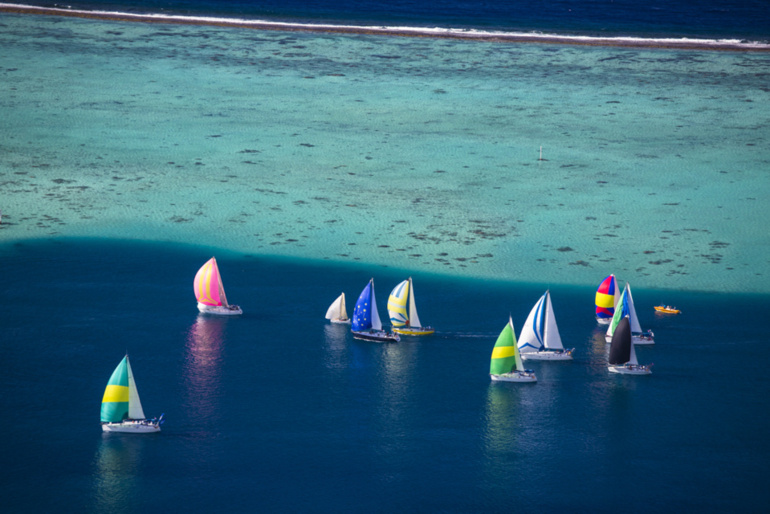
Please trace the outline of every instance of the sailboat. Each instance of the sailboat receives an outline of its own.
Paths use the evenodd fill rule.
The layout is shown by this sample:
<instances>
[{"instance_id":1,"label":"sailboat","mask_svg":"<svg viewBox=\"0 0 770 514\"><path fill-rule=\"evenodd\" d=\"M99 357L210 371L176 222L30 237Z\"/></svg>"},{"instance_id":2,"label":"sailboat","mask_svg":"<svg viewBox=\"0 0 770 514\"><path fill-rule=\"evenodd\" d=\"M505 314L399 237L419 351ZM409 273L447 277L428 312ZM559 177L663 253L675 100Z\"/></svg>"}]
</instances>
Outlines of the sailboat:
<instances>
[{"instance_id":1,"label":"sailboat","mask_svg":"<svg viewBox=\"0 0 770 514\"><path fill-rule=\"evenodd\" d=\"M532 309L521 331L518 343L519 351L523 360L571 360L574 349L565 350L563 346L556 322L549 291L546 291Z\"/></svg>"},{"instance_id":2,"label":"sailboat","mask_svg":"<svg viewBox=\"0 0 770 514\"><path fill-rule=\"evenodd\" d=\"M613 373L639 375L644 375L651 374L650 366L644 365L639 365L631 335L630 319L626 316L621 319L613 334L609 352L608 367L609 371Z\"/></svg>"},{"instance_id":3,"label":"sailboat","mask_svg":"<svg viewBox=\"0 0 770 514\"><path fill-rule=\"evenodd\" d=\"M431 327L422 327L416 309L414 288L411 276L409 279L398 284L392 291L389 296L387 306L393 331L399 334L405 335L416 336L429 335L434 333L435 329Z\"/></svg>"},{"instance_id":4,"label":"sailboat","mask_svg":"<svg viewBox=\"0 0 770 514\"><path fill-rule=\"evenodd\" d=\"M619 294L616 281L614 274L610 274L600 284L595 295L596 315L597 323L606 325L610 323L615 311L615 306L618 304Z\"/></svg>"},{"instance_id":5,"label":"sailboat","mask_svg":"<svg viewBox=\"0 0 770 514\"><path fill-rule=\"evenodd\" d=\"M160 426L163 422L163 415L158 418L146 419L142 407L128 356L127 354L113 372L109 380L104 393L101 409L101 420L103 432L151 433L160 431Z\"/></svg>"},{"instance_id":6,"label":"sailboat","mask_svg":"<svg viewBox=\"0 0 770 514\"><path fill-rule=\"evenodd\" d=\"M243 313L239 306L228 304L222 280L217 264L216 259L213 257L203 265L196 274L194 281L194 288L195 296L198 302L198 310L203 313L222 315L238 315Z\"/></svg>"},{"instance_id":7,"label":"sailboat","mask_svg":"<svg viewBox=\"0 0 770 514\"><path fill-rule=\"evenodd\" d=\"M325 318L331 321L331 323L346 324L350 324L351 322L347 315L344 292L338 297L337 297L327 310Z\"/></svg>"},{"instance_id":8,"label":"sailboat","mask_svg":"<svg viewBox=\"0 0 770 514\"><path fill-rule=\"evenodd\" d=\"M398 334L387 332L382 330L382 325L377 308L373 280L371 279L360 295L354 309L351 329L354 338L364 340L380 342L396 342L400 341Z\"/></svg>"},{"instance_id":9,"label":"sailboat","mask_svg":"<svg viewBox=\"0 0 770 514\"><path fill-rule=\"evenodd\" d=\"M641 328L636 312L631 291L630 284L627 282L616 308L605 338L607 342L611 341L614 331L621 320L624 316L628 316L630 324L633 343L638 345L642 344L647 345L655 344L654 337L654 333L650 330L644 332Z\"/></svg>"},{"instance_id":10,"label":"sailboat","mask_svg":"<svg viewBox=\"0 0 770 514\"><path fill-rule=\"evenodd\" d=\"M515 334L510 316L509 321L500 334L493 349L490 364L490 376L492 381L523 382L536 382L536 374L531 370L524 369L523 363L516 342Z\"/></svg>"}]
</instances>

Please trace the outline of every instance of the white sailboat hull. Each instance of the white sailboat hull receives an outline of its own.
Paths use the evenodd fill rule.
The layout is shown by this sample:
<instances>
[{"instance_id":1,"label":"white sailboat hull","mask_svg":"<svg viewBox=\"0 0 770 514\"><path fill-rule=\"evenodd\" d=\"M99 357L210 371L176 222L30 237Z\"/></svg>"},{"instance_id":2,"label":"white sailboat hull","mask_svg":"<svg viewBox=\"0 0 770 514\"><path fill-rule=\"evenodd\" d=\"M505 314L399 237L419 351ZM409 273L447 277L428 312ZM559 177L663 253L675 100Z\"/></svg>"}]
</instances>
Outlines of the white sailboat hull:
<instances>
[{"instance_id":1,"label":"white sailboat hull","mask_svg":"<svg viewBox=\"0 0 770 514\"><path fill-rule=\"evenodd\" d=\"M650 330L649 335L632 335L632 341L634 345L651 345L655 344L654 337L653 333ZM611 342L612 336L610 335L605 335L605 342Z\"/></svg>"},{"instance_id":2,"label":"white sailboat hull","mask_svg":"<svg viewBox=\"0 0 770 514\"><path fill-rule=\"evenodd\" d=\"M532 383L537 381L535 374L531 372L522 371L515 370L511 372L497 375L491 373L490 375L492 381L517 382L528 382Z\"/></svg>"},{"instance_id":3,"label":"white sailboat hull","mask_svg":"<svg viewBox=\"0 0 770 514\"><path fill-rule=\"evenodd\" d=\"M560 350L556 351L542 350L544 351L532 352L525 352L521 353L522 360L542 360L557 361L572 360L572 350Z\"/></svg>"},{"instance_id":4,"label":"white sailboat hull","mask_svg":"<svg viewBox=\"0 0 770 514\"><path fill-rule=\"evenodd\" d=\"M149 433L160 432L160 428L159 423L148 420L124 420L123 422L115 423L102 423L102 430L105 432L140 433Z\"/></svg>"},{"instance_id":5,"label":"white sailboat hull","mask_svg":"<svg viewBox=\"0 0 770 514\"><path fill-rule=\"evenodd\" d=\"M349 325L351 324L351 320L349 319L341 319L337 318L335 319L330 319L331 324L332 323L339 324L344 324Z\"/></svg>"},{"instance_id":6,"label":"white sailboat hull","mask_svg":"<svg viewBox=\"0 0 770 514\"><path fill-rule=\"evenodd\" d=\"M400 337L396 334L378 330L370 330L368 331L351 331L355 339L377 342L400 342Z\"/></svg>"},{"instance_id":7,"label":"white sailboat hull","mask_svg":"<svg viewBox=\"0 0 770 514\"><path fill-rule=\"evenodd\" d=\"M612 318L596 318L598 324L601 325L609 325L611 321Z\"/></svg>"},{"instance_id":8,"label":"white sailboat hull","mask_svg":"<svg viewBox=\"0 0 770 514\"><path fill-rule=\"evenodd\" d=\"M650 366L644 366L627 364L625 365L612 365L608 366L608 370L612 373L634 375L647 375L651 374Z\"/></svg>"},{"instance_id":9,"label":"white sailboat hull","mask_svg":"<svg viewBox=\"0 0 770 514\"><path fill-rule=\"evenodd\" d=\"M649 335L632 335L632 340L633 344L638 345L651 345L655 344L654 335L650 330Z\"/></svg>"},{"instance_id":10,"label":"white sailboat hull","mask_svg":"<svg viewBox=\"0 0 770 514\"><path fill-rule=\"evenodd\" d=\"M200 303L197 304L198 310L202 313L206 314L221 315L238 315L242 314L242 310L239 306L235 305L223 306L211 306Z\"/></svg>"}]
</instances>

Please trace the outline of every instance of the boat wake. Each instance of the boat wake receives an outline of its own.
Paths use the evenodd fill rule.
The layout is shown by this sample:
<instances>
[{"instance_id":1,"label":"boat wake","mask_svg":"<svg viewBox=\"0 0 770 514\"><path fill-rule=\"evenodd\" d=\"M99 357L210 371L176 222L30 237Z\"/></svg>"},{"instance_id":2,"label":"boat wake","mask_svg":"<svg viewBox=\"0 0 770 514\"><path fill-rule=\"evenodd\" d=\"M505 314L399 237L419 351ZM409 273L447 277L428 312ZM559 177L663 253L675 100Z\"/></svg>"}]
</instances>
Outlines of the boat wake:
<instances>
[{"instance_id":1,"label":"boat wake","mask_svg":"<svg viewBox=\"0 0 770 514\"><path fill-rule=\"evenodd\" d=\"M384 35L411 37L429 37L455 39L468 39L486 41L622 47L687 49L713 50L770 51L770 43L735 39L661 38L648 38L629 36L589 36L550 34L529 32L488 31L484 30L435 27L431 28L419 27L322 24L300 23L234 18L147 13L142 14L121 12L79 10L66 7L42 7L5 3L0 3L0 12L54 15L96 19L214 26L284 31L340 33Z\"/></svg>"}]
</instances>

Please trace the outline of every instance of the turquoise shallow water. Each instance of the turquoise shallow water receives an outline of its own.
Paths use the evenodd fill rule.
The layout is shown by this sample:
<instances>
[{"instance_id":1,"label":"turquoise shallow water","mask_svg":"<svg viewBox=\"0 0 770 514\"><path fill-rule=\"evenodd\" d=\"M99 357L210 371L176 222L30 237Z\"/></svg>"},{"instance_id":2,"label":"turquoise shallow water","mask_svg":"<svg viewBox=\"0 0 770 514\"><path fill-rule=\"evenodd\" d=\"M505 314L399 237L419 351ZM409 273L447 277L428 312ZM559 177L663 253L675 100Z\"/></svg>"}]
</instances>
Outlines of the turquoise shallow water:
<instances>
[{"instance_id":1,"label":"turquoise shallow water","mask_svg":"<svg viewBox=\"0 0 770 514\"><path fill-rule=\"evenodd\" d=\"M205 27L152 25L2 14L0 37L0 188L3 216L0 241L68 236L91 236L196 243L243 253L392 266L469 277L593 286L610 271L639 287L752 292L770 292L767 225L770 101L768 54L577 47L363 36L287 33Z\"/></svg>"}]
</instances>

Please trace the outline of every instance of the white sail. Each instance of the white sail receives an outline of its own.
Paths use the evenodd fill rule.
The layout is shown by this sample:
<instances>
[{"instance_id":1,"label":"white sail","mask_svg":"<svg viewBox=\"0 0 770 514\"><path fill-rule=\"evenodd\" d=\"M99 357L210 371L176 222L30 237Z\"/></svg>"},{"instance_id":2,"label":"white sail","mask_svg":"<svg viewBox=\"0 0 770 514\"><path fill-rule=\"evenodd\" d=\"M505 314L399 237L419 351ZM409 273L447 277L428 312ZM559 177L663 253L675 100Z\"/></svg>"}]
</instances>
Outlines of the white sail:
<instances>
[{"instance_id":1,"label":"white sail","mask_svg":"<svg viewBox=\"0 0 770 514\"><path fill-rule=\"evenodd\" d=\"M511 333L514 338L514 342L513 346L515 357L515 362L516 370L521 371L525 370L521 356L521 355L515 340L515 331L512 322L512 320L509 316L509 322L511 329Z\"/></svg>"},{"instance_id":2,"label":"white sail","mask_svg":"<svg viewBox=\"0 0 770 514\"><path fill-rule=\"evenodd\" d=\"M129 400L129 406L128 415L129 419L145 419L145 415L143 411L141 403L128 357L126 357L127 372L128 376Z\"/></svg>"},{"instance_id":3,"label":"white sail","mask_svg":"<svg viewBox=\"0 0 770 514\"><path fill-rule=\"evenodd\" d=\"M517 345L520 351L526 353L539 351L543 345L540 322L543 307L546 295L543 295L534 306L531 310L522 328Z\"/></svg>"},{"instance_id":4,"label":"white sail","mask_svg":"<svg viewBox=\"0 0 770 514\"><path fill-rule=\"evenodd\" d=\"M629 313L629 318L631 330L632 334L637 334L642 333L642 331L636 312L631 291L630 284L627 283L626 285L628 297Z\"/></svg>"},{"instance_id":5,"label":"white sail","mask_svg":"<svg viewBox=\"0 0 770 514\"><path fill-rule=\"evenodd\" d=\"M629 364L636 366L639 364L637 358L635 350L635 345L632 340L631 344L630 353Z\"/></svg>"},{"instance_id":6,"label":"white sail","mask_svg":"<svg viewBox=\"0 0 770 514\"><path fill-rule=\"evenodd\" d=\"M341 317L340 315L344 308L344 293L337 297L328 309L326 313L325 318L330 320L333 319L338 319Z\"/></svg>"},{"instance_id":7,"label":"white sail","mask_svg":"<svg viewBox=\"0 0 770 514\"><path fill-rule=\"evenodd\" d=\"M416 308L415 299L415 292L411 276L409 279L410 286L409 313L409 325L415 328L419 328L422 326L419 319Z\"/></svg>"},{"instance_id":8,"label":"white sail","mask_svg":"<svg viewBox=\"0 0 770 514\"><path fill-rule=\"evenodd\" d=\"M224 288L222 279L217 266L217 274L219 285L218 283L220 298L222 302L223 306L228 307L229 305L228 301L227 300ZM216 267L216 261L214 264L215 264Z\"/></svg>"},{"instance_id":9,"label":"white sail","mask_svg":"<svg viewBox=\"0 0 770 514\"><path fill-rule=\"evenodd\" d=\"M346 309L345 296L344 292L340 295L341 300L339 310L339 318L347 320L348 318Z\"/></svg>"},{"instance_id":10,"label":"white sail","mask_svg":"<svg viewBox=\"0 0 770 514\"><path fill-rule=\"evenodd\" d=\"M552 305L549 291L546 291L546 298L545 324L543 338L545 348L553 350L562 350L564 349L556 321Z\"/></svg>"},{"instance_id":11,"label":"white sail","mask_svg":"<svg viewBox=\"0 0 770 514\"><path fill-rule=\"evenodd\" d=\"M379 331L382 330L382 324L379 315L376 302L374 284L372 279L371 284L371 307L372 313L371 315L372 329Z\"/></svg>"}]
</instances>

